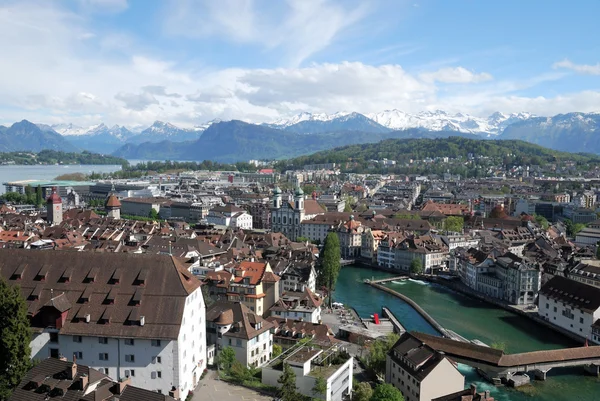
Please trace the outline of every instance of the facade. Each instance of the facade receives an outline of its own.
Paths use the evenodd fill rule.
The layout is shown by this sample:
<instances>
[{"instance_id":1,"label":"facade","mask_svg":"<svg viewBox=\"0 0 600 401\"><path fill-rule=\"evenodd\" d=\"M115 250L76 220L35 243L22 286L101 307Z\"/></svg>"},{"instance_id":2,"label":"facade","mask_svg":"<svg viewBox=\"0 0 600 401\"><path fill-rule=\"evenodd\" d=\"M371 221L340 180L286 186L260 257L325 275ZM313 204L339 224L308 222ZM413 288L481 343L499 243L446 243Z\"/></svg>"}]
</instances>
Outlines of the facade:
<instances>
[{"instance_id":1,"label":"facade","mask_svg":"<svg viewBox=\"0 0 600 401\"><path fill-rule=\"evenodd\" d=\"M294 194L293 201L284 203L281 191L277 186L272 197L271 222L272 232L281 232L288 238L293 241L298 237L302 235L301 226L302 222L325 212L315 199L305 200L303 190L298 187Z\"/></svg>"},{"instance_id":2,"label":"facade","mask_svg":"<svg viewBox=\"0 0 600 401\"><path fill-rule=\"evenodd\" d=\"M322 357L326 354L331 354L332 350L324 350L312 347L309 345L300 345L286 353L283 354L262 369L262 383L272 386L281 387L281 384L277 381L281 375L284 363L289 365L296 375L296 386L298 392L308 397L315 397L329 401L342 401L352 394L353 364L353 358L351 357L341 364L335 365L328 365L326 359ZM326 390L324 395L315 395L313 391L317 377L323 377L326 382Z\"/></svg>"},{"instance_id":3,"label":"facade","mask_svg":"<svg viewBox=\"0 0 600 401\"><path fill-rule=\"evenodd\" d=\"M559 276L555 276L542 287L539 293L539 307L538 312L539 316L551 323L581 337L595 342L600 343L597 330L592 330L592 326L600 319L600 288L585 284Z\"/></svg>"},{"instance_id":4,"label":"facade","mask_svg":"<svg viewBox=\"0 0 600 401\"><path fill-rule=\"evenodd\" d=\"M150 197L140 198L130 197L121 200L121 214L126 215L148 217L153 209L156 213L160 213L162 203L163 204L169 200L165 198L160 198Z\"/></svg>"},{"instance_id":5,"label":"facade","mask_svg":"<svg viewBox=\"0 0 600 401\"><path fill-rule=\"evenodd\" d=\"M287 292L283 294L277 303L271 307L269 311L271 316L279 318L305 321L313 323L320 323L321 319L321 306L324 300L307 288L302 292Z\"/></svg>"},{"instance_id":6,"label":"facade","mask_svg":"<svg viewBox=\"0 0 600 401\"><path fill-rule=\"evenodd\" d=\"M45 401L51 399L74 400L88 400L151 401L175 401L173 391L168 395L132 386L129 378L120 381L116 381L95 369L74 362L69 362L64 359L48 358L38 363L28 372L7 401Z\"/></svg>"},{"instance_id":7,"label":"facade","mask_svg":"<svg viewBox=\"0 0 600 401\"><path fill-rule=\"evenodd\" d=\"M349 220L338 226L336 230L339 240L342 259L355 259L361 256L362 236L365 229L359 221L356 220L352 214Z\"/></svg>"},{"instance_id":8,"label":"facade","mask_svg":"<svg viewBox=\"0 0 600 401\"><path fill-rule=\"evenodd\" d=\"M47 199L46 203L47 207L47 220L50 225L57 225L61 223L63 218L62 200L60 196L58 195L56 187L53 187L51 195Z\"/></svg>"},{"instance_id":9,"label":"facade","mask_svg":"<svg viewBox=\"0 0 600 401\"><path fill-rule=\"evenodd\" d=\"M423 235L406 238L395 247L394 252L394 268L406 271L410 271L412 261L416 259L420 260L423 272L428 273L437 268L441 268L445 267L449 255L448 248L440 241L429 235Z\"/></svg>"},{"instance_id":10,"label":"facade","mask_svg":"<svg viewBox=\"0 0 600 401\"><path fill-rule=\"evenodd\" d=\"M372 264L377 264L377 258L378 248L380 243L385 237L385 233L380 230L373 230L367 227L366 226L362 234L360 256L367 261Z\"/></svg>"},{"instance_id":11,"label":"facade","mask_svg":"<svg viewBox=\"0 0 600 401\"><path fill-rule=\"evenodd\" d=\"M206 218L209 224L231 227L235 229L244 229L251 230L253 226L252 216L242 209L230 204L222 207L220 206L214 208L210 210Z\"/></svg>"},{"instance_id":12,"label":"facade","mask_svg":"<svg viewBox=\"0 0 600 401\"><path fill-rule=\"evenodd\" d=\"M259 367L269 362L272 356L273 337L271 333L272 324L255 313L243 304L236 302L220 301L210 306L207 311L207 344L217 350L216 355L225 347L231 347L235 352L237 360L245 366Z\"/></svg>"},{"instance_id":13,"label":"facade","mask_svg":"<svg viewBox=\"0 0 600 401\"><path fill-rule=\"evenodd\" d=\"M401 391L406 401L429 401L435 398L464 390L464 377L458 370L455 363L409 333L404 333L386 356L385 383L390 383Z\"/></svg>"},{"instance_id":14,"label":"facade","mask_svg":"<svg viewBox=\"0 0 600 401\"><path fill-rule=\"evenodd\" d=\"M587 260L579 263L575 266L569 271L568 277L573 280L600 288L600 264L597 264L597 260Z\"/></svg>"},{"instance_id":15,"label":"facade","mask_svg":"<svg viewBox=\"0 0 600 401\"><path fill-rule=\"evenodd\" d=\"M105 374L114 380L131 378L131 384L151 391L172 392L183 399L195 387L206 364L205 308L199 281L175 258L165 255L137 255L121 253L70 252L66 251L34 252L23 250L4 250L0 255L0 273L9 284L19 285L23 296L27 301L33 334L31 344L32 358L39 359L77 356L77 360Z\"/></svg>"},{"instance_id":16,"label":"facade","mask_svg":"<svg viewBox=\"0 0 600 401\"><path fill-rule=\"evenodd\" d=\"M242 261L240 265L230 270L214 271L207 272L205 276L208 287L209 294L214 300L221 301L241 302L251 310L261 316L268 315L269 308L275 304L279 299L279 285L280 277L274 274L268 262L258 262Z\"/></svg>"},{"instance_id":17,"label":"facade","mask_svg":"<svg viewBox=\"0 0 600 401\"><path fill-rule=\"evenodd\" d=\"M314 293L316 290L316 282L317 274L313 265L309 264L301 266L301 265L292 264L286 268L281 277L279 284L280 294L287 292L304 292L307 288Z\"/></svg>"},{"instance_id":18,"label":"facade","mask_svg":"<svg viewBox=\"0 0 600 401\"><path fill-rule=\"evenodd\" d=\"M271 316L266 319L274 325L273 332L273 343L281 346L283 350L289 349L295 345L301 340L310 339L312 344L322 348L327 349L341 342L336 339L334 333L326 324L281 318Z\"/></svg>"}]
</instances>

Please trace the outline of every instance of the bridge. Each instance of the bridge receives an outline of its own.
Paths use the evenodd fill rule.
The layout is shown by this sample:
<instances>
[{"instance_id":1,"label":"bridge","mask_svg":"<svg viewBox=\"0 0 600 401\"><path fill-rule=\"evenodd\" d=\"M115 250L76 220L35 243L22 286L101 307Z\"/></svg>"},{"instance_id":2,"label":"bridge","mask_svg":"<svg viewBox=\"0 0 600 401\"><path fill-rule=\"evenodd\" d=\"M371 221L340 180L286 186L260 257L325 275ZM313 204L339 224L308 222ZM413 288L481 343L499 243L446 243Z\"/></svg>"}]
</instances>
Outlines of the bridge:
<instances>
[{"instance_id":1,"label":"bridge","mask_svg":"<svg viewBox=\"0 0 600 401\"><path fill-rule=\"evenodd\" d=\"M497 378L507 378L518 372L533 372L536 378L545 380L547 372L552 368L559 367L584 366L587 371L596 375L600 374L600 346L586 346L553 350L549 350L512 354L506 354L502 351L483 346L421 333L413 332L412 335L432 348L445 353L449 357L456 362L465 364L478 369L487 379L492 381Z\"/></svg>"}]
</instances>

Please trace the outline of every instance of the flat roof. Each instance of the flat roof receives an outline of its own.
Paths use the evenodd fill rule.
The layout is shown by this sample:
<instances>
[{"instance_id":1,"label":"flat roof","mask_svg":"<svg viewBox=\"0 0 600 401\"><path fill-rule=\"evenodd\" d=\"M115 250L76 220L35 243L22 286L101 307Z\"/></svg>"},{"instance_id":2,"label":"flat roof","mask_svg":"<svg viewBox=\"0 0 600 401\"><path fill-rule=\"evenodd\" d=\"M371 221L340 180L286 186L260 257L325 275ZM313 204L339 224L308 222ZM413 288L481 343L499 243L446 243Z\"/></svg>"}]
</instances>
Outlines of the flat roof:
<instances>
[{"instance_id":1,"label":"flat roof","mask_svg":"<svg viewBox=\"0 0 600 401\"><path fill-rule=\"evenodd\" d=\"M3 185L24 186L29 185L33 187L42 186L42 187L53 186L63 187L68 186L77 186L96 185L96 182L79 181L63 180L20 180L18 181L12 181L3 183Z\"/></svg>"},{"instance_id":2,"label":"flat roof","mask_svg":"<svg viewBox=\"0 0 600 401\"><path fill-rule=\"evenodd\" d=\"M312 359L319 354L324 352L320 349L309 347L305 347L293 353L294 354L284 360L287 362L292 363L298 363L303 364Z\"/></svg>"}]
</instances>

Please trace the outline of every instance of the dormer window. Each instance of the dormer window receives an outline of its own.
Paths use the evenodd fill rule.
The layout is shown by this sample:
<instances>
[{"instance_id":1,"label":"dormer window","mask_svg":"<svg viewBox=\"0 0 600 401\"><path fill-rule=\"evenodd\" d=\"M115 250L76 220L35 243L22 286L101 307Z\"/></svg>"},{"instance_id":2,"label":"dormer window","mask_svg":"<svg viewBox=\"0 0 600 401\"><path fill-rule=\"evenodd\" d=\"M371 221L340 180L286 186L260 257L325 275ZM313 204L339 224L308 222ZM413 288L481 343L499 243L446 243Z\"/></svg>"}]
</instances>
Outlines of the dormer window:
<instances>
[{"instance_id":1,"label":"dormer window","mask_svg":"<svg viewBox=\"0 0 600 401\"><path fill-rule=\"evenodd\" d=\"M143 290L139 288L135 290L135 292L133 296L132 295L131 304L134 306L140 306L143 295Z\"/></svg>"},{"instance_id":2,"label":"dormer window","mask_svg":"<svg viewBox=\"0 0 600 401\"><path fill-rule=\"evenodd\" d=\"M84 291L80 297L78 301L78 303L88 303L92 294L93 290L91 286L87 286Z\"/></svg>"},{"instance_id":3,"label":"dormer window","mask_svg":"<svg viewBox=\"0 0 600 401\"><path fill-rule=\"evenodd\" d=\"M95 282L96 277L99 269L95 267L91 269L90 270L86 276L84 282L87 283L91 283Z\"/></svg>"},{"instance_id":4,"label":"dormer window","mask_svg":"<svg viewBox=\"0 0 600 401\"><path fill-rule=\"evenodd\" d=\"M146 284L147 276L148 272L146 269L142 269L138 274L138 275L134 284L134 285L145 286Z\"/></svg>"},{"instance_id":5,"label":"dormer window","mask_svg":"<svg viewBox=\"0 0 600 401\"><path fill-rule=\"evenodd\" d=\"M104 301L105 304L114 304L115 302L116 291L113 289L111 289L107 295Z\"/></svg>"},{"instance_id":6,"label":"dormer window","mask_svg":"<svg viewBox=\"0 0 600 401\"><path fill-rule=\"evenodd\" d=\"M47 275L50 269L50 266L48 265L44 265L38 272L35 278L36 281L45 281L47 277Z\"/></svg>"},{"instance_id":7,"label":"dormer window","mask_svg":"<svg viewBox=\"0 0 600 401\"><path fill-rule=\"evenodd\" d=\"M115 269L111 277L109 285L110 284L119 284L120 282L122 271L122 269L120 268L116 268L118 269Z\"/></svg>"},{"instance_id":8,"label":"dormer window","mask_svg":"<svg viewBox=\"0 0 600 401\"><path fill-rule=\"evenodd\" d=\"M25 269L27 266L26 264L22 264L18 266L11 277L12 280L21 280L23 276Z\"/></svg>"},{"instance_id":9,"label":"dormer window","mask_svg":"<svg viewBox=\"0 0 600 401\"><path fill-rule=\"evenodd\" d=\"M68 283L70 282L73 270L73 268L72 267L68 267L62 274L59 280L59 282L64 283Z\"/></svg>"}]
</instances>

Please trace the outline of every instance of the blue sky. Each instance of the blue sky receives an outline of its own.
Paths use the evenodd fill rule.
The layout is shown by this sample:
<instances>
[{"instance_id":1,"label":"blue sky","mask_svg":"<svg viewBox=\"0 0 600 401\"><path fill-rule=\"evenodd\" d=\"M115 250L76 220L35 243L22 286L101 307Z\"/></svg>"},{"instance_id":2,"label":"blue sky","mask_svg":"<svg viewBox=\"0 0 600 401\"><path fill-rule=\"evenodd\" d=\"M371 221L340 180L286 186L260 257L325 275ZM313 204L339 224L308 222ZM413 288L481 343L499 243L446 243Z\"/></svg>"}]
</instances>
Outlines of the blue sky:
<instances>
[{"instance_id":1,"label":"blue sky","mask_svg":"<svg viewBox=\"0 0 600 401\"><path fill-rule=\"evenodd\" d=\"M148 125L158 119L185 126L197 125L215 118L269 121L306 111L331 113L338 111L376 112L394 108L410 112L440 109L484 116L496 111L509 112L527 111L543 116L574 111L600 111L600 29L597 24L600 2L593 0L565 1L419 0L85 0L0 0L0 123L11 123L25 118L36 122L51 123Z\"/></svg>"}]
</instances>

